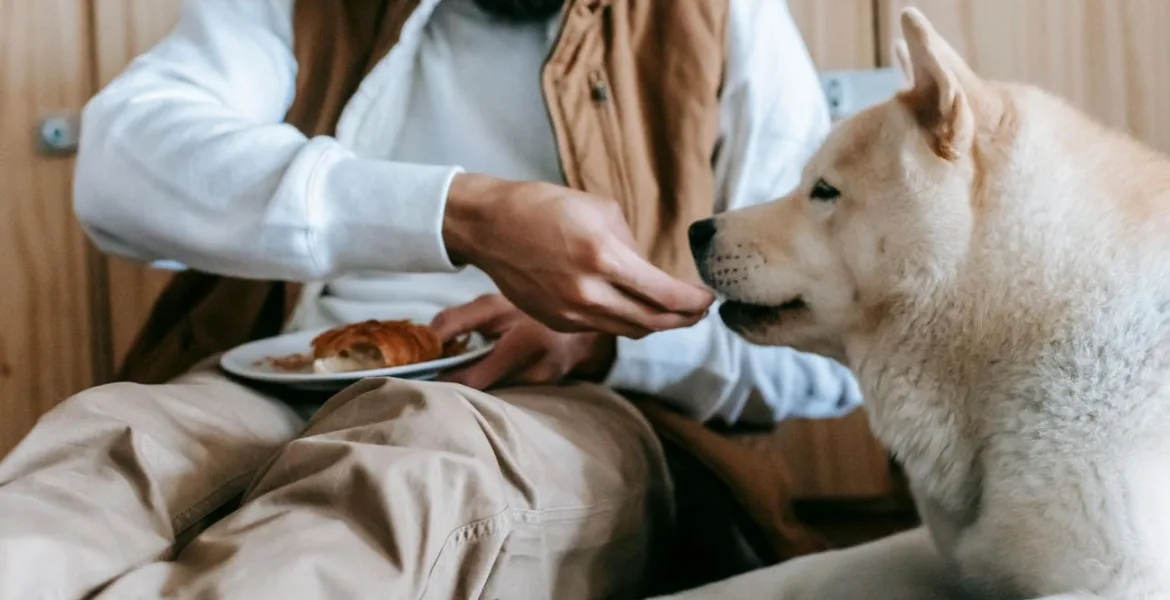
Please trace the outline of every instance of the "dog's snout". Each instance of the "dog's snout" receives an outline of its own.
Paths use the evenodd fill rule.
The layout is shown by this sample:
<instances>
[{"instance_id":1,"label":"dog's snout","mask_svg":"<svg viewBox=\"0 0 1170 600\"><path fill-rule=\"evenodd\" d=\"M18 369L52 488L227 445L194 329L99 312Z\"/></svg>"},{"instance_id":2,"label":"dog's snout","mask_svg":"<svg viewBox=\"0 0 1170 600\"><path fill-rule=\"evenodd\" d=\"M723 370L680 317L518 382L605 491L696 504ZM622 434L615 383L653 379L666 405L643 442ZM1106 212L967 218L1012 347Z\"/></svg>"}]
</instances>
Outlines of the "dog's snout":
<instances>
[{"instance_id":1,"label":"dog's snout","mask_svg":"<svg viewBox=\"0 0 1170 600\"><path fill-rule=\"evenodd\" d=\"M688 232L689 243L694 256L699 257L707 248L710 244L716 233L717 229L714 219L708 218L694 223L689 227Z\"/></svg>"}]
</instances>

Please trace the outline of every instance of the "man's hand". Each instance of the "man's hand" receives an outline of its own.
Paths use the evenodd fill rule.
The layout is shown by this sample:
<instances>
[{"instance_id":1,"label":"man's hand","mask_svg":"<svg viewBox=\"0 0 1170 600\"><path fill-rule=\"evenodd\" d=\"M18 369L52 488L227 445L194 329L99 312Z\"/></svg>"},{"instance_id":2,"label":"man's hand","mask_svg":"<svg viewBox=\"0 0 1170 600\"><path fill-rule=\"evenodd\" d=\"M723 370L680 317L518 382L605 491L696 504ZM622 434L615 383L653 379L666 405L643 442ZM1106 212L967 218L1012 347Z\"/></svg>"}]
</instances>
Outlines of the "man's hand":
<instances>
[{"instance_id":1,"label":"man's hand","mask_svg":"<svg viewBox=\"0 0 1170 600\"><path fill-rule=\"evenodd\" d=\"M515 385L554 385L571 376L584 380L601 381L608 373L615 356L615 338L599 333L562 333L551 330L525 314L501 295L485 295L465 305L445 310L435 317L431 325L444 342L461 334L476 331L497 339L494 347L488 355L470 366L446 374L442 379L482 390L502 384Z\"/></svg>"},{"instance_id":2,"label":"man's hand","mask_svg":"<svg viewBox=\"0 0 1170 600\"><path fill-rule=\"evenodd\" d=\"M483 175L461 174L451 184L443 227L444 242L454 262L474 265L482 269L517 307L553 329L564 332L594 330L637 339L651 332L693 325L703 316L714 297L704 288L679 281L648 263L635 249L631 234L616 202L550 184L506 181Z\"/></svg>"}]
</instances>

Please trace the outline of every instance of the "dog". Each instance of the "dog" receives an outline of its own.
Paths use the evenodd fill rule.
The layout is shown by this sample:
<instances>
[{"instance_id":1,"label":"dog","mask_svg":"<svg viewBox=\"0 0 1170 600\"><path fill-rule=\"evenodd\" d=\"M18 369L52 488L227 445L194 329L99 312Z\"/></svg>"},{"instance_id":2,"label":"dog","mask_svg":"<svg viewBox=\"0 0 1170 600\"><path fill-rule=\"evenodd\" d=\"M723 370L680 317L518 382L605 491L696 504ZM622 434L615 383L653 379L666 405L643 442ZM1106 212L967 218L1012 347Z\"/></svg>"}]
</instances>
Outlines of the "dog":
<instances>
[{"instance_id":1,"label":"dog","mask_svg":"<svg viewBox=\"0 0 1170 600\"><path fill-rule=\"evenodd\" d=\"M799 188L776 201L693 224L689 239L701 276L723 298L719 311L725 324L753 344L788 346L834 358L852 368L864 392L871 429L901 463L909 479L924 527L859 547L805 557L682 594L679 598L873 600L931 598L1170 600L1170 160L1090 120L1059 99L1033 87L980 79L916 9L901 14L904 39L896 54L910 84L894 98L839 123L806 167Z\"/></svg>"}]
</instances>

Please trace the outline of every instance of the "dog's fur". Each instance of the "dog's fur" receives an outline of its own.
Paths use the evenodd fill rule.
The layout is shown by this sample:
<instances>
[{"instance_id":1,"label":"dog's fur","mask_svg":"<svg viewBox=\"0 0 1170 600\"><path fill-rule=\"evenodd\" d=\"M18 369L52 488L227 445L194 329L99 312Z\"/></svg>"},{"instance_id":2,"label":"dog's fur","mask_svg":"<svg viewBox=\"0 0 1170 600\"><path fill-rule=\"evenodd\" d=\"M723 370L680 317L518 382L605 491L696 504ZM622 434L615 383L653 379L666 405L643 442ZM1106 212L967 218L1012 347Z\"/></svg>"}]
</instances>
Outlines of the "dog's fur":
<instances>
[{"instance_id":1,"label":"dog's fur","mask_svg":"<svg viewBox=\"0 0 1170 600\"><path fill-rule=\"evenodd\" d=\"M1152 151L1087 119L1062 101L1034 88L979 79L918 11L909 8L901 17L906 42L899 55L912 85L898 97L839 124L807 167L800 187L779 201L716 217L714 235L694 240L696 258L706 280L728 300L720 310L729 326L753 343L790 346L831 356L852 367L864 390L872 429L906 468L927 529L855 549L806 558L693 592L696 598L908 598L913 597L1170 599L1170 163Z\"/></svg>"}]
</instances>

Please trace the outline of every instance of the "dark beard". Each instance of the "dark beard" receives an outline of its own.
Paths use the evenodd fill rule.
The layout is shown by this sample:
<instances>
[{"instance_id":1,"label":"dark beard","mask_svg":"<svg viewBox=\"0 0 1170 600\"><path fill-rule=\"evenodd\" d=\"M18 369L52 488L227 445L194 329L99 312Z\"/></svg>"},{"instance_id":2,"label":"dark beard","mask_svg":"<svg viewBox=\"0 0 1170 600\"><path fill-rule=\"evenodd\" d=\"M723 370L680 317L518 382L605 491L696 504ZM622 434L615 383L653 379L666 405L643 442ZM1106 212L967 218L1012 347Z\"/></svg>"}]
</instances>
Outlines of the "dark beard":
<instances>
[{"instance_id":1,"label":"dark beard","mask_svg":"<svg viewBox=\"0 0 1170 600\"><path fill-rule=\"evenodd\" d=\"M476 5L487 14L505 21L517 23L535 22L548 20L557 14L565 4L567 0L473 0Z\"/></svg>"}]
</instances>

